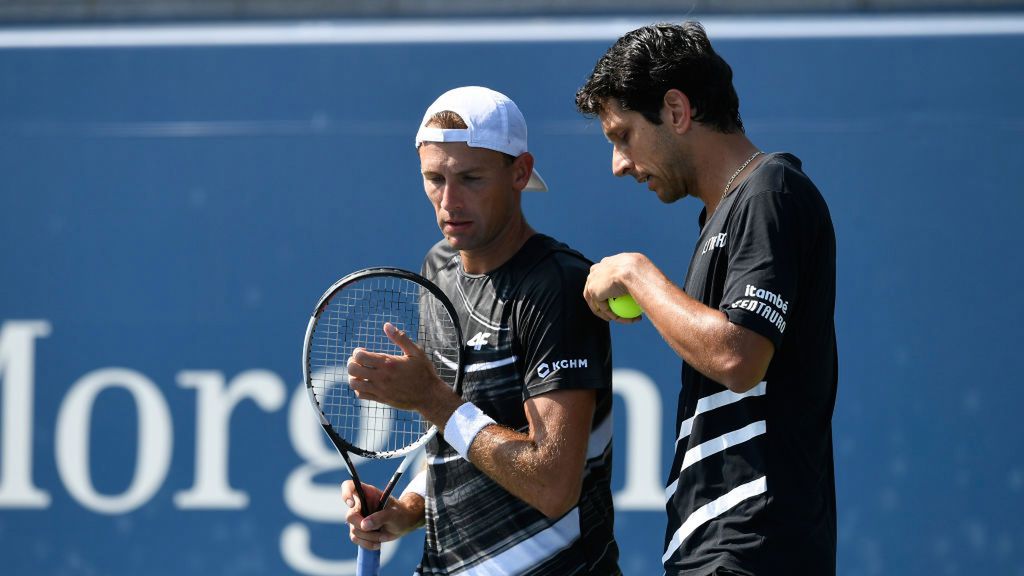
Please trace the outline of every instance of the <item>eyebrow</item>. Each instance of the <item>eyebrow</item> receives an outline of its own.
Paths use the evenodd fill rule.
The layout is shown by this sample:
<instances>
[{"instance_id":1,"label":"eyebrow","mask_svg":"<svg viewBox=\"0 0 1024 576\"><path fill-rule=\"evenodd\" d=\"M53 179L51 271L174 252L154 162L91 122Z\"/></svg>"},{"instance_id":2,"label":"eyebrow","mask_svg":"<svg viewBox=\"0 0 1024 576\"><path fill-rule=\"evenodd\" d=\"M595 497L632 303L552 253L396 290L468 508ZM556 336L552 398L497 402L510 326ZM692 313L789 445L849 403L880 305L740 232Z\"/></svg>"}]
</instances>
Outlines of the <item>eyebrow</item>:
<instances>
[{"instance_id":1,"label":"eyebrow","mask_svg":"<svg viewBox=\"0 0 1024 576\"><path fill-rule=\"evenodd\" d=\"M455 171L453 175L458 176L463 176L471 173L485 171L487 166L474 165L469 167ZM422 175L433 174L441 174L441 171L428 169L429 170L421 170Z\"/></svg>"},{"instance_id":2,"label":"eyebrow","mask_svg":"<svg viewBox=\"0 0 1024 576\"><path fill-rule=\"evenodd\" d=\"M621 122L618 122L614 119L610 119L601 122L601 127L602 131L607 139L611 142L609 135L610 134L621 130L622 128Z\"/></svg>"}]
</instances>

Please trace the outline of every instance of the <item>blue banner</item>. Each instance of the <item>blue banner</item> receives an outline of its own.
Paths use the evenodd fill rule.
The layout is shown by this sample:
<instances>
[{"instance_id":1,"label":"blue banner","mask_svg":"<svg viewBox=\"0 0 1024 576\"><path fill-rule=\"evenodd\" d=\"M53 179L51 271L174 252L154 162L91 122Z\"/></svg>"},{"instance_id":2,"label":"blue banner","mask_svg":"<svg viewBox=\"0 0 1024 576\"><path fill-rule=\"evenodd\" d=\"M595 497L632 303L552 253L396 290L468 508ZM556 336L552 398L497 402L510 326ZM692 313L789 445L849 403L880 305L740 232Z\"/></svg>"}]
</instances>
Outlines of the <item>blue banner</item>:
<instances>
[{"instance_id":1,"label":"blue banner","mask_svg":"<svg viewBox=\"0 0 1024 576\"><path fill-rule=\"evenodd\" d=\"M354 574L355 548L348 539L338 484L347 477L339 457L310 417L301 382L301 340L314 302L332 281L362 266L385 265L414 269L439 234L423 190L412 139L423 110L441 92L457 85L486 85L514 97L530 123L530 145L551 192L523 195L529 223L594 258L625 251L642 251L681 284L697 237L697 200L663 206L646 188L610 175L611 151L596 122L576 114L573 94L615 36L573 35L575 21L566 21L563 37L495 32L497 40L424 37L374 42L372 31L388 36L389 23L364 23L364 40L303 42L293 25L278 29L291 42L118 42L60 40L32 48L8 42L17 30L0 31L0 399L0 572L6 575ZM839 522L839 574L1024 574L1024 463L1021 389L1012 334L1024 318L1012 301L1022 278L1018 219L1024 205L1016 170L1023 132L1022 33L837 35L722 33L716 45L733 67L747 133L761 149L796 153L830 204L838 238L837 324L841 373L834 424ZM616 526L625 574L659 574L664 530L664 482L672 451L680 362L648 322L614 328ZM412 534L383 552L385 574L410 574L419 557L423 534ZM395 462L361 465L367 481L384 482ZM204 29L180 28L181 39Z\"/></svg>"}]
</instances>

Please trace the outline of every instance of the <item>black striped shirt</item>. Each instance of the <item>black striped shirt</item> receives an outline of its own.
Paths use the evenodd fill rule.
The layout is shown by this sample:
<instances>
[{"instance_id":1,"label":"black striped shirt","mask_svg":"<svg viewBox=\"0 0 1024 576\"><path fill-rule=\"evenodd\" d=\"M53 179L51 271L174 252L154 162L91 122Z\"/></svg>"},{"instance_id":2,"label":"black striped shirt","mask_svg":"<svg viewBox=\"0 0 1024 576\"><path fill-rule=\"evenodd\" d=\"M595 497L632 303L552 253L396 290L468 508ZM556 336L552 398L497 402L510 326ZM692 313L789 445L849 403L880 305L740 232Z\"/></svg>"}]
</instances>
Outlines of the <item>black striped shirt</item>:
<instances>
[{"instance_id":1,"label":"black striped shirt","mask_svg":"<svg viewBox=\"0 0 1024 576\"><path fill-rule=\"evenodd\" d=\"M523 401L556 389L597 389L597 400L579 504L559 519L551 519L511 494L458 455L439 435L426 447L429 465L424 553L417 573L428 575L520 574L533 576L618 575L618 549L614 539L611 491L611 359L609 326L591 313L581 295L590 263L578 253L547 236L535 235L506 263L486 275L465 274L458 254L442 240L427 254L422 272L447 294L457 309L463 333L466 364L462 395L503 426L523 432L529 431Z\"/></svg>"},{"instance_id":2,"label":"black striped shirt","mask_svg":"<svg viewBox=\"0 0 1024 576\"><path fill-rule=\"evenodd\" d=\"M782 154L768 156L738 188L723 201L709 220L701 215L702 231L687 274L685 292L695 299L726 314L730 321L771 339L775 350L764 381L744 394L733 393L684 362L677 418L677 443L666 490L668 523L663 561L667 575L708 576L721 567L742 575L783 574L825 576L835 573L836 524L831 422L837 384L837 359L834 324L835 280L835 236L826 203L792 155Z\"/></svg>"}]
</instances>

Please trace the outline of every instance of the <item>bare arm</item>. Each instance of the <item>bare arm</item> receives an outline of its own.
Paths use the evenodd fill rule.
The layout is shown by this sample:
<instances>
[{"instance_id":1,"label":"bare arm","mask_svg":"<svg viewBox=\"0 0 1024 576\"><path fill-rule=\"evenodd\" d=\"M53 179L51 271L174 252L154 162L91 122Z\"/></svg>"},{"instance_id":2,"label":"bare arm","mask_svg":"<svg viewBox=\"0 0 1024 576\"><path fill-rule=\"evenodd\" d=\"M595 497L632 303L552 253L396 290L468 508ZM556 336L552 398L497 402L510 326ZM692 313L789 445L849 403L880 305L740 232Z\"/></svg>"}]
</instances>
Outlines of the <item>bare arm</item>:
<instances>
[{"instance_id":1,"label":"bare arm","mask_svg":"<svg viewBox=\"0 0 1024 576\"><path fill-rule=\"evenodd\" d=\"M736 392L746 392L763 379L774 352L774 347L770 340L753 331L730 322L724 313L706 306L692 298L670 280L643 254L627 253L607 257L592 267L584 291L584 297L595 314L603 319L623 322L607 306L607 298L628 293L635 299L657 330L675 352L689 364L706 376Z\"/></svg>"},{"instance_id":2,"label":"bare arm","mask_svg":"<svg viewBox=\"0 0 1024 576\"><path fill-rule=\"evenodd\" d=\"M525 434L493 424L482 428L470 446L469 458L472 463L510 492L550 517L559 517L575 505L579 497L590 429L597 397L593 390L563 390L548 393L528 400L523 404L530 430ZM402 409L418 411L442 431L456 408L466 402L438 378L431 363L406 335L388 324L385 329L388 335L406 354L399 356L371 353L357 348L348 364L350 384L359 397L385 403Z\"/></svg>"},{"instance_id":3,"label":"bare arm","mask_svg":"<svg viewBox=\"0 0 1024 576\"><path fill-rule=\"evenodd\" d=\"M528 433L524 434L496 425L485 427L476 437L470 447L470 461L508 491L551 518L559 517L576 505L579 499L590 431L597 396L593 390L559 390L530 399L523 403L529 425Z\"/></svg>"}]
</instances>

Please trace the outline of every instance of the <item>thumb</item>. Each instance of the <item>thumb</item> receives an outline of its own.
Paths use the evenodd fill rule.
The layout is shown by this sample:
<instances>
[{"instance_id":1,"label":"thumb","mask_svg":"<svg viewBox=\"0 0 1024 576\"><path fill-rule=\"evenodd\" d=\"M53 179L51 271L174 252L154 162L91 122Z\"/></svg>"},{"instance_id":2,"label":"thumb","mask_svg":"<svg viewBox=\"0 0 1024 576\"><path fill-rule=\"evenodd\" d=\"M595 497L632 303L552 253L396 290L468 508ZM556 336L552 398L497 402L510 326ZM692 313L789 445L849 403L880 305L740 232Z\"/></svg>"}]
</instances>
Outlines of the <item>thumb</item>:
<instances>
[{"instance_id":1,"label":"thumb","mask_svg":"<svg viewBox=\"0 0 1024 576\"><path fill-rule=\"evenodd\" d=\"M408 356L414 356L419 354L420 350L412 339L409 338L405 331L400 330L390 322L384 323L384 331L390 340L394 343Z\"/></svg>"},{"instance_id":2,"label":"thumb","mask_svg":"<svg viewBox=\"0 0 1024 576\"><path fill-rule=\"evenodd\" d=\"M379 542L386 542L394 540L398 538L391 524L397 517L397 512L390 507L386 508L371 515L363 519L360 525L360 529L367 532L378 532Z\"/></svg>"},{"instance_id":3,"label":"thumb","mask_svg":"<svg viewBox=\"0 0 1024 576\"><path fill-rule=\"evenodd\" d=\"M385 508L369 515L361 521L360 528L365 531L373 531L378 530L386 526L390 518L391 514L389 509L385 507Z\"/></svg>"}]
</instances>

